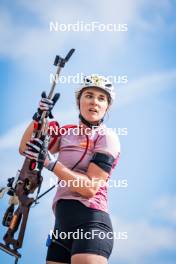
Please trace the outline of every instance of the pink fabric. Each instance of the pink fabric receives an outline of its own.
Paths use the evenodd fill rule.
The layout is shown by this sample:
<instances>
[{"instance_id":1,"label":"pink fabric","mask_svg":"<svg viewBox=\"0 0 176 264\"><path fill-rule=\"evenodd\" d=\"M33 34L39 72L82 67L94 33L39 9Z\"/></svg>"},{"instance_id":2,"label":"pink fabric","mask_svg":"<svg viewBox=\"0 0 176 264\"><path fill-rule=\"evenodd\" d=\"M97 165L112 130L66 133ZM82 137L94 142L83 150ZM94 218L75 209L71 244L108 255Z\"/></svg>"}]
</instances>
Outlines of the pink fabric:
<instances>
[{"instance_id":1,"label":"pink fabric","mask_svg":"<svg viewBox=\"0 0 176 264\"><path fill-rule=\"evenodd\" d=\"M103 125L89 136L89 147L87 152L84 158L78 165L74 170L75 171L85 174L88 168L90 161L92 157L95 152L101 152L112 155L115 159L113 167L109 175L109 178L117 163L120 151L120 145L118 137L114 132L108 133L106 131L107 128ZM86 135L74 135L74 132L71 132L70 135L61 136L59 144L60 148L58 160L59 161L68 168L71 169L81 157L85 151L86 141ZM67 186L61 181L57 189L53 202L53 210L55 210L55 206L57 201L61 199L71 199L78 200L86 206L92 208L98 209L106 212L108 211L107 200L107 185L101 186L99 190L93 198L87 199L83 197L79 194L75 192L71 192ZM102 136L102 128L104 132ZM101 133L99 132L101 128Z\"/></svg>"}]
</instances>

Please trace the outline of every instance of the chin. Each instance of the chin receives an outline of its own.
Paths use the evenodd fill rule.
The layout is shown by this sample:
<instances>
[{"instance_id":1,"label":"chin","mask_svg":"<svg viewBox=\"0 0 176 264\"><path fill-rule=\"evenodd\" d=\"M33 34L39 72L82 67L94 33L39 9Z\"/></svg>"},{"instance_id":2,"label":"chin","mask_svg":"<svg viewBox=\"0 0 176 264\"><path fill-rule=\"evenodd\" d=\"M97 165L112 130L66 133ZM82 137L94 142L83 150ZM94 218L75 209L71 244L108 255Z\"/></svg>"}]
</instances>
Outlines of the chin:
<instances>
[{"instance_id":1,"label":"chin","mask_svg":"<svg viewBox=\"0 0 176 264\"><path fill-rule=\"evenodd\" d=\"M101 119L93 118L88 118L90 119L86 119L91 123L95 123L99 121Z\"/></svg>"},{"instance_id":2,"label":"chin","mask_svg":"<svg viewBox=\"0 0 176 264\"><path fill-rule=\"evenodd\" d=\"M95 117L95 118L91 116L92 117L88 116L83 117L89 122L92 123L96 122L95 123L99 121L101 118L100 116L99 118Z\"/></svg>"}]
</instances>

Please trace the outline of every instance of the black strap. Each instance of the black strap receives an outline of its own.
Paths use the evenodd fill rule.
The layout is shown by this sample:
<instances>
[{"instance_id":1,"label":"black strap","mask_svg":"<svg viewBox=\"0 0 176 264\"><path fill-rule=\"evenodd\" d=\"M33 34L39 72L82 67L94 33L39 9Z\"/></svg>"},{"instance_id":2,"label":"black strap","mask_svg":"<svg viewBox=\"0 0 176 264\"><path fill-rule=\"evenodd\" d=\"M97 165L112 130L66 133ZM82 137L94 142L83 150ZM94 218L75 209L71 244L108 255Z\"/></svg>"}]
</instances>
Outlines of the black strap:
<instances>
[{"instance_id":1,"label":"black strap","mask_svg":"<svg viewBox=\"0 0 176 264\"><path fill-rule=\"evenodd\" d=\"M110 172L112 167L115 160L115 158L111 155L103 153L95 152L90 162L94 163L95 164L101 168L103 170L108 173Z\"/></svg>"},{"instance_id":2,"label":"black strap","mask_svg":"<svg viewBox=\"0 0 176 264\"><path fill-rule=\"evenodd\" d=\"M103 118L96 122L98 123L95 124L91 123L84 118L81 114L79 114L79 118L82 122L84 124L88 127L92 129L94 126L94 128L99 126L103 121L104 119Z\"/></svg>"}]
</instances>

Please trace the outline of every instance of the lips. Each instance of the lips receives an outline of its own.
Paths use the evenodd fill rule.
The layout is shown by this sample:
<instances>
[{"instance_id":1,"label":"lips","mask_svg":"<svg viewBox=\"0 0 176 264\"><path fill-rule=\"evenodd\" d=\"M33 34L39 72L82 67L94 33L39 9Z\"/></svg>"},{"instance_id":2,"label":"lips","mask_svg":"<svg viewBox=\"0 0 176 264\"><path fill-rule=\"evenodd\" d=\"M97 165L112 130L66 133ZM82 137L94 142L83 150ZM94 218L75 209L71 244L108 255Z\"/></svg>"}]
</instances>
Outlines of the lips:
<instances>
[{"instance_id":1,"label":"lips","mask_svg":"<svg viewBox=\"0 0 176 264\"><path fill-rule=\"evenodd\" d=\"M99 112L95 109L91 108L90 107L89 112L93 113L97 113Z\"/></svg>"}]
</instances>

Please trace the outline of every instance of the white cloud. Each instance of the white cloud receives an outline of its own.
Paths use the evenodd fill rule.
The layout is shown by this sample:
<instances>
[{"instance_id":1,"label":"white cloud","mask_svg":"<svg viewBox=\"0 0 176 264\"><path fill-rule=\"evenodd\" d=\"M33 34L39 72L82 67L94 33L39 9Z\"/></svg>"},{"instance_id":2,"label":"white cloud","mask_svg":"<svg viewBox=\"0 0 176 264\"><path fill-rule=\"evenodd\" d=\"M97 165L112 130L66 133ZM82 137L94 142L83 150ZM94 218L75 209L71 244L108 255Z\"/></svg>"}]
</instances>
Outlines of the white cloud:
<instances>
[{"instance_id":1,"label":"white cloud","mask_svg":"<svg viewBox=\"0 0 176 264\"><path fill-rule=\"evenodd\" d=\"M4 151L5 149L16 148L19 146L22 136L24 132L28 125L29 125L30 121L26 122L24 122L12 128L3 135L0 138L0 150ZM77 117L76 110L74 109L70 109L66 111L60 111L55 113L55 117L58 122L59 122L61 126L67 124L77 123Z\"/></svg>"},{"instance_id":2,"label":"white cloud","mask_svg":"<svg viewBox=\"0 0 176 264\"><path fill-rule=\"evenodd\" d=\"M114 0L105 1L107 0L89 1L85 0L81 2L77 3L75 1L71 2L63 1L58 4L58 1L54 0L52 3L48 0L42 1L43 0L35 1L25 2L21 0L20 2L23 7L32 12L44 22L51 20L55 20L67 22L71 21L72 22L76 22L76 19L81 20L85 20L89 21L94 20L101 20L101 22L112 22L127 23L135 18L137 12L140 5L140 0L124 0L123 2Z\"/></svg>"},{"instance_id":3,"label":"white cloud","mask_svg":"<svg viewBox=\"0 0 176 264\"><path fill-rule=\"evenodd\" d=\"M18 125L12 128L3 135L0 138L0 150L2 150L12 148L17 148L15 147L19 146L21 138L25 130L25 129L29 123L30 122L25 122L23 123Z\"/></svg>"},{"instance_id":4,"label":"white cloud","mask_svg":"<svg viewBox=\"0 0 176 264\"><path fill-rule=\"evenodd\" d=\"M122 106L123 105L128 104L146 96L151 96L161 92L165 90L169 89L175 85L176 79L176 69L173 70L156 73L146 76L143 77L133 81L130 81L127 85L120 87L118 93L117 98L119 98L116 105Z\"/></svg>"},{"instance_id":5,"label":"white cloud","mask_svg":"<svg viewBox=\"0 0 176 264\"><path fill-rule=\"evenodd\" d=\"M176 194L175 196L169 195L171 196L164 196L160 198L154 203L153 210L155 210L158 216L159 217L160 217L164 220L170 223L175 225L176 223Z\"/></svg>"},{"instance_id":6,"label":"white cloud","mask_svg":"<svg viewBox=\"0 0 176 264\"><path fill-rule=\"evenodd\" d=\"M175 250L176 240L176 233L173 227L167 226L162 226L151 223L153 222L149 219L145 219L130 222L119 217L113 216L112 220L114 229L114 231L119 232L127 232L128 236L128 240L115 240L115 242L112 256L112 260L117 260L117 259L123 263L135 264L138 263L142 263L145 258L147 264L147 258L154 254L156 255L160 253L160 251L169 250ZM163 219L161 215L160 221L162 222ZM175 214L175 209L171 212Z\"/></svg>"},{"instance_id":7,"label":"white cloud","mask_svg":"<svg viewBox=\"0 0 176 264\"><path fill-rule=\"evenodd\" d=\"M112 0L108 2L108 13L107 10L107 1L90 2L86 1L82 4L77 4L73 1L68 4L64 2L60 3L57 1L47 1L32 1L30 2L18 1L17 5L24 9L24 13L27 12L34 16L37 22L33 25L25 23L23 24L14 19L12 11L7 9L2 9L0 14L2 22L1 31L1 41L0 54L1 54L14 59L24 66L28 66L32 69L35 68L38 72L40 69L39 65L44 64L49 56L59 50L63 49L65 44L70 42L76 46L87 41L89 42L89 49L92 56L99 56L105 63L117 48L126 38L125 33L117 33L113 34L104 32L99 34L81 32L77 33L68 32L66 33L49 33L49 23L51 20L55 20L61 23L74 23L81 20L85 22L96 21L103 23L132 23L136 18L140 4L139 0L132 1L126 0L122 3L119 1ZM102 44L106 38L109 40L105 45L99 45L100 41ZM91 13L86 11L91 9ZM13 42L13 49L11 46Z\"/></svg>"},{"instance_id":8,"label":"white cloud","mask_svg":"<svg viewBox=\"0 0 176 264\"><path fill-rule=\"evenodd\" d=\"M154 1L150 0L146 1L144 0L140 2L142 6L141 12L136 20L135 22L134 20L135 27L137 31L140 30L140 35L148 33L157 33L155 34L162 33L161 37L164 36L172 35L173 33L173 27L175 27L176 23L176 19L170 19L172 20L168 21L168 17L174 17L173 9L174 11L174 4L172 0L168 0Z\"/></svg>"}]
</instances>

